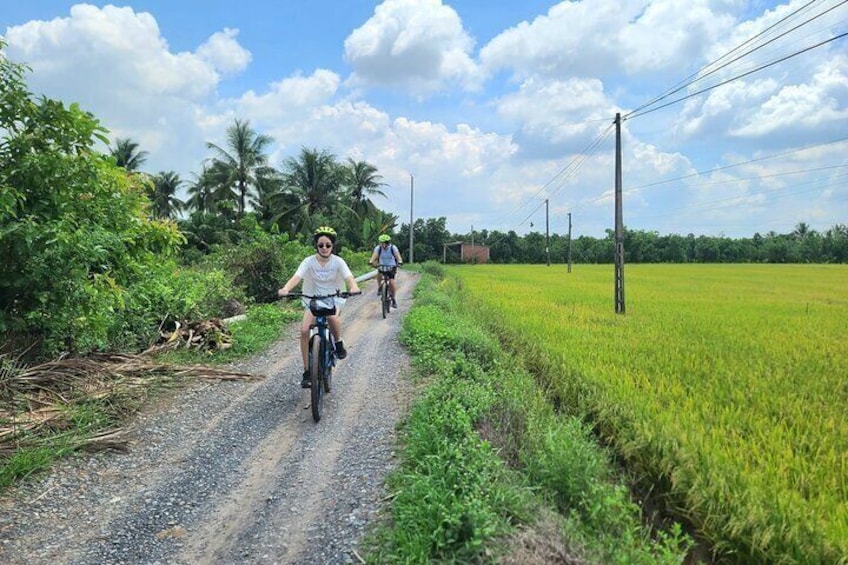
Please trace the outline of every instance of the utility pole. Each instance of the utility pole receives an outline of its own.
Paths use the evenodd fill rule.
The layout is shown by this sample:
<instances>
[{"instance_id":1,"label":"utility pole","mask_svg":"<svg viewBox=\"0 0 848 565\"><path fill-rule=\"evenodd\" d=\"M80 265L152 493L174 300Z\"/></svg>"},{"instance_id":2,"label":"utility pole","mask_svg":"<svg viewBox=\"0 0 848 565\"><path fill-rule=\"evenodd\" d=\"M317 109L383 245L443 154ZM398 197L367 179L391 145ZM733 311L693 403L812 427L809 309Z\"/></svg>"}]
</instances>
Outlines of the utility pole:
<instances>
[{"instance_id":1,"label":"utility pole","mask_svg":"<svg viewBox=\"0 0 848 565\"><path fill-rule=\"evenodd\" d=\"M413 213L414 191L414 178L412 174L410 174L410 213L409 236L409 262L411 265L414 261L414 244Z\"/></svg>"},{"instance_id":2,"label":"utility pole","mask_svg":"<svg viewBox=\"0 0 848 565\"><path fill-rule=\"evenodd\" d=\"M568 255L567 259L568 265L567 272L570 273L572 272L572 260L571 256L572 242L572 214L568 212Z\"/></svg>"},{"instance_id":3,"label":"utility pole","mask_svg":"<svg viewBox=\"0 0 848 565\"><path fill-rule=\"evenodd\" d=\"M546 212L545 211L546 219L546 248L547 266L550 266L550 248L549 225L549 203L548 199L545 200Z\"/></svg>"},{"instance_id":4,"label":"utility pole","mask_svg":"<svg viewBox=\"0 0 848 565\"><path fill-rule=\"evenodd\" d=\"M616 133L615 176L615 295L615 312L619 314L625 314L624 269L623 221L622 204L622 169L621 146L621 120L620 113L616 113L615 119Z\"/></svg>"}]
</instances>

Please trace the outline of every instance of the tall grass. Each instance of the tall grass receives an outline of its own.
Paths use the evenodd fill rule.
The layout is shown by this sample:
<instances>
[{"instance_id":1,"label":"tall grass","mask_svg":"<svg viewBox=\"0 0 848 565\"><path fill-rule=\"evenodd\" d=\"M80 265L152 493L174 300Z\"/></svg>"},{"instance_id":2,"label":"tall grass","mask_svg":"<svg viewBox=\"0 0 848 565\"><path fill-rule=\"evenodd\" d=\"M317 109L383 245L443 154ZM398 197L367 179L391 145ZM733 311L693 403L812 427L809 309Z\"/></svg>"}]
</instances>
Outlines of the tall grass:
<instances>
[{"instance_id":1,"label":"tall grass","mask_svg":"<svg viewBox=\"0 0 848 565\"><path fill-rule=\"evenodd\" d=\"M633 265L626 268L627 315L614 314L613 267L579 265L568 275L563 267L527 266L455 267L478 309L496 330L531 355L536 370L547 378L552 394L573 409L588 416L603 435L653 489L666 494L669 507L688 517L728 561L785 563L848 563L848 347L845 322L848 317L848 267L823 265Z\"/></svg>"},{"instance_id":2,"label":"tall grass","mask_svg":"<svg viewBox=\"0 0 848 565\"><path fill-rule=\"evenodd\" d=\"M542 563L619 563L631 565L652 565L681 563L691 543L676 525L662 532L641 523L641 511L617 477L608 452L596 444L587 427L578 419L557 414L518 359L505 353L465 305L453 278L437 284L430 275L424 275L416 290L415 305L405 319L401 339L410 349L423 389L402 429L400 465L388 481L391 494L390 519L372 535L367 561L375 563Z\"/></svg>"}]
</instances>

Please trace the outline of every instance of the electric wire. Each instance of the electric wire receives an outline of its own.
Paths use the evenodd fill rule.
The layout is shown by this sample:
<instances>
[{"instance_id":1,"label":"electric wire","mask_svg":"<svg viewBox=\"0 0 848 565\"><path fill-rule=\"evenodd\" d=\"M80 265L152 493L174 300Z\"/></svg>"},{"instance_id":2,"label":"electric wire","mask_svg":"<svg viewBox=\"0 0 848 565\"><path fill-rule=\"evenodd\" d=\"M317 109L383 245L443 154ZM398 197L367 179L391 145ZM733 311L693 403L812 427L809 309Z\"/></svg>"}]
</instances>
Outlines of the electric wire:
<instances>
[{"instance_id":1,"label":"electric wire","mask_svg":"<svg viewBox=\"0 0 848 565\"><path fill-rule=\"evenodd\" d=\"M739 51L745 46L766 35L780 25L788 21L818 1L812 0L811 1L745 41L727 53L680 81L669 90L634 109L623 117L624 119L692 85L721 70L797 29L830 12L848 1L844 0L838 4L816 15L774 38L747 51L724 63L719 65L721 61ZM712 70L706 71L715 65Z\"/></svg>"}]
</instances>

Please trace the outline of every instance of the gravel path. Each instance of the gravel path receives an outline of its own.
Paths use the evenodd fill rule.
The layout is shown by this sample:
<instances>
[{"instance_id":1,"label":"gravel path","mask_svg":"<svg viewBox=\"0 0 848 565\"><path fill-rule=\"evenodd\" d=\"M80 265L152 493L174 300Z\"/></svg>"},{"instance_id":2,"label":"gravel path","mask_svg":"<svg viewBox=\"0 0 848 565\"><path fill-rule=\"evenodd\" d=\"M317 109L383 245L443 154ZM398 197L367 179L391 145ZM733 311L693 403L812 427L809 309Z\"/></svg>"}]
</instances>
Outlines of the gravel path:
<instances>
[{"instance_id":1,"label":"gravel path","mask_svg":"<svg viewBox=\"0 0 848 565\"><path fill-rule=\"evenodd\" d=\"M194 384L142 413L134 423L132 448L126 453L107 452L70 459L25 485L8 490L0 500L0 562L11 564L100 564L359 563L357 545L382 508L384 478L394 464L397 422L406 413L411 397L406 353L397 340L401 317L407 312L416 275L408 271L398 275L399 310L382 319L373 281L361 285L365 294L348 300L343 316L348 358L338 363L320 423L312 421L308 389L300 389L301 360L295 337L300 323L290 326L285 337L263 353L233 368L267 376L262 381Z\"/></svg>"}]
</instances>

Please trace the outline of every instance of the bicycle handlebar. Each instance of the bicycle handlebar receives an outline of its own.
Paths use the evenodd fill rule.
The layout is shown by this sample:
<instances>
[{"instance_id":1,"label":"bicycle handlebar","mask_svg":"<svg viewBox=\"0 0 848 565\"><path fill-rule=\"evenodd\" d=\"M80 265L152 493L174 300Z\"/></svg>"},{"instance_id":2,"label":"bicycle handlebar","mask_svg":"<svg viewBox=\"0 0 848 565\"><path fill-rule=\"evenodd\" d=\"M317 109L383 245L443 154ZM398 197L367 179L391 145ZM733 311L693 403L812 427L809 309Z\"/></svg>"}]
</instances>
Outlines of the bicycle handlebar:
<instances>
[{"instance_id":1,"label":"bicycle handlebar","mask_svg":"<svg viewBox=\"0 0 848 565\"><path fill-rule=\"evenodd\" d=\"M357 292L337 291L335 293L324 295L309 295L299 291L292 291L287 294L282 296L282 298L305 298L319 300L338 297L343 298L348 298L352 296L361 295L361 291Z\"/></svg>"}]
</instances>

